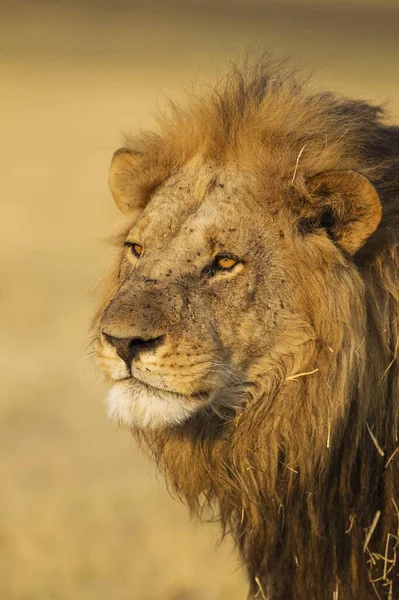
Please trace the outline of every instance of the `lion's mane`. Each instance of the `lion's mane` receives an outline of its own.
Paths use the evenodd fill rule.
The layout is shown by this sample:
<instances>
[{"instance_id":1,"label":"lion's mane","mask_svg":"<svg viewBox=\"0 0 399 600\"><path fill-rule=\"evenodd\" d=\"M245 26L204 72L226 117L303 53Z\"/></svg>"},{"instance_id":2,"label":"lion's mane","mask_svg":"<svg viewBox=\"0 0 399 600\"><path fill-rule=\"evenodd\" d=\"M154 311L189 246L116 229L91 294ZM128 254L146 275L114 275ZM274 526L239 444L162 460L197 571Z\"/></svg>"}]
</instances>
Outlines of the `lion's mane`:
<instances>
[{"instance_id":1,"label":"lion's mane","mask_svg":"<svg viewBox=\"0 0 399 600\"><path fill-rule=\"evenodd\" d=\"M157 431L134 431L136 438L153 454L173 491L198 515L209 505L216 509L225 530L233 535L250 578L252 595L281 600L399 598L397 556L399 517L398 511L399 305L399 131L386 123L383 109L328 93L310 92L309 85L262 62L254 68L235 69L223 83L203 96L192 96L187 109L172 105L168 115L161 120L159 133L128 140L127 145L143 153L142 175L133 182L137 194L145 194L199 152L213 164L234 164L256 174L259 182L263 171L289 181L301 192L306 177L334 169L354 169L367 177L379 192L384 214L377 230L353 259L357 267L357 277L348 281L348 298L354 296L350 287L362 287L364 301L355 308L365 319L354 319L346 298L332 314L341 314L345 339L340 353L327 360L324 347L309 361L319 370L317 378L300 373L287 392L286 373L290 372L290 353L280 352L262 396L227 422L214 415L196 415L183 426ZM357 348L351 340L363 339Z\"/></svg>"}]
</instances>

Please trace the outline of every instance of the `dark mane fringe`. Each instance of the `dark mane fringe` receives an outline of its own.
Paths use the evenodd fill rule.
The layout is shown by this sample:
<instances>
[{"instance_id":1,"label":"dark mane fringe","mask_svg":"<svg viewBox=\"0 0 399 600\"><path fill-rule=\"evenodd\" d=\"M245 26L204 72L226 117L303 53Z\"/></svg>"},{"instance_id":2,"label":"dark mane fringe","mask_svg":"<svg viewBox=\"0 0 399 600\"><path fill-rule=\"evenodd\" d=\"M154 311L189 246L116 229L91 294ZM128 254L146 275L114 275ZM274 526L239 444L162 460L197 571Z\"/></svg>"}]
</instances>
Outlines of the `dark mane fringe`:
<instances>
[{"instance_id":1,"label":"dark mane fringe","mask_svg":"<svg viewBox=\"0 0 399 600\"><path fill-rule=\"evenodd\" d=\"M331 309L331 321L338 319L345 335L338 352L306 345L280 354L259 386L257 397L241 412L224 422L214 414L201 414L179 428L155 432L134 431L135 438L154 456L174 492L187 503L193 514L200 514L208 506L216 507L225 532L232 532L250 577L252 594L260 598L259 582L266 597L273 589L272 600L365 600L373 598L399 599L398 428L399 394L399 203L398 199L399 131L386 123L383 109L333 94L309 92L309 85L263 61L243 70L236 68L217 88L192 98L185 108L174 105L160 121L160 132L126 140L128 146L142 152L142 174L136 182L137 193L144 194L196 156L217 168L228 164L251 173L260 181L263 173L303 192L307 176L335 169L353 169L367 176L376 186L384 206L381 226L355 258L356 277L347 276L348 297ZM339 337L334 322L317 325L331 329L331 337ZM287 381L288 373L298 373L296 380ZM313 369L318 369L317 377L305 373Z\"/></svg>"}]
</instances>

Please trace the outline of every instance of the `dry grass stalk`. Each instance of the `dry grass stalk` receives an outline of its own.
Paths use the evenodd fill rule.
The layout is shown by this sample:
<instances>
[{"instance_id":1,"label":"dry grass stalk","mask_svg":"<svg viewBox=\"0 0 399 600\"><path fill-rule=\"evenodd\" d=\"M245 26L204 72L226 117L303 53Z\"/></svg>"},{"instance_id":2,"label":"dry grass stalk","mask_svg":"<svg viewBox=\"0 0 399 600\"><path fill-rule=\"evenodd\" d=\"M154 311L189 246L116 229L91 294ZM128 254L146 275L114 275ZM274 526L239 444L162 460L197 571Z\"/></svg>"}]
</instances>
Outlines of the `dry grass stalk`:
<instances>
[{"instance_id":1,"label":"dry grass stalk","mask_svg":"<svg viewBox=\"0 0 399 600\"><path fill-rule=\"evenodd\" d=\"M329 418L328 417L327 432L327 436L326 447L328 448L330 447L331 429L331 423Z\"/></svg>"},{"instance_id":2,"label":"dry grass stalk","mask_svg":"<svg viewBox=\"0 0 399 600\"><path fill-rule=\"evenodd\" d=\"M288 469L294 473L297 473L298 475L299 471L297 470L296 470L287 464L285 465L287 469Z\"/></svg>"},{"instance_id":3,"label":"dry grass stalk","mask_svg":"<svg viewBox=\"0 0 399 600\"><path fill-rule=\"evenodd\" d=\"M368 530L364 544L364 551L368 551L368 545L371 539L379 520L381 515L381 511L377 510L376 512L372 523Z\"/></svg>"},{"instance_id":4,"label":"dry grass stalk","mask_svg":"<svg viewBox=\"0 0 399 600\"><path fill-rule=\"evenodd\" d=\"M398 339L395 346L394 355L392 359L385 370L381 378L382 381L386 376L391 368L395 362L397 358L399 345L399 337Z\"/></svg>"},{"instance_id":5,"label":"dry grass stalk","mask_svg":"<svg viewBox=\"0 0 399 600\"><path fill-rule=\"evenodd\" d=\"M399 537L399 509L397 504L393 497L391 499L394 505L397 518L398 522L397 536Z\"/></svg>"},{"instance_id":6,"label":"dry grass stalk","mask_svg":"<svg viewBox=\"0 0 399 600\"><path fill-rule=\"evenodd\" d=\"M370 581L371 583L377 598L379 599L377 600L382 600L380 594L379 594L374 582L371 579Z\"/></svg>"},{"instance_id":7,"label":"dry grass stalk","mask_svg":"<svg viewBox=\"0 0 399 600\"><path fill-rule=\"evenodd\" d=\"M391 568L396 564L396 556L397 558L396 550L399 544L399 510L397 504L393 498L391 498L395 508L395 511L397 519L397 529L396 534L390 534L391 537L396 540L396 542L393 548L393 564Z\"/></svg>"},{"instance_id":8,"label":"dry grass stalk","mask_svg":"<svg viewBox=\"0 0 399 600\"><path fill-rule=\"evenodd\" d=\"M393 592L392 594L393 583L394 582L390 581L389 588L388 596L388 600L393 600Z\"/></svg>"},{"instance_id":9,"label":"dry grass stalk","mask_svg":"<svg viewBox=\"0 0 399 600\"><path fill-rule=\"evenodd\" d=\"M349 528L344 532L346 533L350 533L351 529L352 530L355 518L355 515L349 515L349 523L350 521Z\"/></svg>"},{"instance_id":10,"label":"dry grass stalk","mask_svg":"<svg viewBox=\"0 0 399 600\"><path fill-rule=\"evenodd\" d=\"M336 585L336 589L333 593L333 600L338 600L339 594L339 585L337 580Z\"/></svg>"},{"instance_id":11,"label":"dry grass stalk","mask_svg":"<svg viewBox=\"0 0 399 600\"><path fill-rule=\"evenodd\" d=\"M262 596L263 600L267 600L267 598L263 590L260 580L258 576L254 576L256 577L254 578L257 585Z\"/></svg>"},{"instance_id":12,"label":"dry grass stalk","mask_svg":"<svg viewBox=\"0 0 399 600\"><path fill-rule=\"evenodd\" d=\"M306 143L301 149L297 157L294 171L291 183L294 184L299 164L299 161L306 146Z\"/></svg>"},{"instance_id":13,"label":"dry grass stalk","mask_svg":"<svg viewBox=\"0 0 399 600\"><path fill-rule=\"evenodd\" d=\"M312 371L299 373L289 376L285 379L288 381L296 381L297 379L297 378L309 375L316 373L316 372L320 370L317 368L313 370Z\"/></svg>"},{"instance_id":14,"label":"dry grass stalk","mask_svg":"<svg viewBox=\"0 0 399 600\"><path fill-rule=\"evenodd\" d=\"M390 463L399 451L399 447L398 446L388 459L385 465L385 468L387 468Z\"/></svg>"},{"instance_id":15,"label":"dry grass stalk","mask_svg":"<svg viewBox=\"0 0 399 600\"><path fill-rule=\"evenodd\" d=\"M390 560L388 557L389 545L391 537L392 537L390 533L388 533L386 541L385 550L385 554L383 558L384 564L383 574L382 578L384 581L386 580L390 570L389 571L388 566L389 562L394 564L394 559Z\"/></svg>"},{"instance_id":16,"label":"dry grass stalk","mask_svg":"<svg viewBox=\"0 0 399 600\"><path fill-rule=\"evenodd\" d=\"M367 422L366 421L366 426L368 430L370 436L378 452L382 457L385 456L385 452L384 451L379 444L378 441L371 430Z\"/></svg>"}]
</instances>

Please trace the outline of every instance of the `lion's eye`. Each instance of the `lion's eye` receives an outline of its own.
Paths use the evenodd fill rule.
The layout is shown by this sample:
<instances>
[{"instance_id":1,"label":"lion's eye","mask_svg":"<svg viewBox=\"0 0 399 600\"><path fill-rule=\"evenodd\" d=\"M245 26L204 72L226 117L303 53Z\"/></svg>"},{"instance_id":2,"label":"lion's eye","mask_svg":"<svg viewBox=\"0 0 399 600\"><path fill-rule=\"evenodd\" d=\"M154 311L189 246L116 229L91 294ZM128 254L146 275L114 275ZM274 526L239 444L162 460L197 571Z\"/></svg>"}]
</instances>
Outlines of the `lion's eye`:
<instances>
[{"instance_id":1,"label":"lion's eye","mask_svg":"<svg viewBox=\"0 0 399 600\"><path fill-rule=\"evenodd\" d=\"M215 265L217 269L222 270L229 270L233 268L239 261L238 260L228 256L217 256L215 260Z\"/></svg>"},{"instance_id":2,"label":"lion's eye","mask_svg":"<svg viewBox=\"0 0 399 600\"><path fill-rule=\"evenodd\" d=\"M143 246L139 244L135 243L131 245L132 252L136 257L140 257L143 251Z\"/></svg>"},{"instance_id":3,"label":"lion's eye","mask_svg":"<svg viewBox=\"0 0 399 600\"><path fill-rule=\"evenodd\" d=\"M125 245L129 247L133 255L138 258L140 257L143 251L143 246L137 243L126 242Z\"/></svg>"}]
</instances>

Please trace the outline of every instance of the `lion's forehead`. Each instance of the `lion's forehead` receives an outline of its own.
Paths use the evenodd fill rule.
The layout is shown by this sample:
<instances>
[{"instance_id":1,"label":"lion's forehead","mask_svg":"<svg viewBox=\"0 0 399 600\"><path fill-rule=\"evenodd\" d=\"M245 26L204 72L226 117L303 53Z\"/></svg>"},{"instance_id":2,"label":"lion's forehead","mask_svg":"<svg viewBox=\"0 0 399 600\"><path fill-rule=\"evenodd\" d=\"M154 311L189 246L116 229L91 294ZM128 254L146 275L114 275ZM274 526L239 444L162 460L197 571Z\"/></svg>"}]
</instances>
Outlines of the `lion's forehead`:
<instances>
[{"instance_id":1,"label":"lion's forehead","mask_svg":"<svg viewBox=\"0 0 399 600\"><path fill-rule=\"evenodd\" d=\"M212 183L199 189L198 182L180 185L179 181L164 187L157 192L147 207L137 225L138 232L154 249L159 248L165 251L165 243L174 250L199 250L203 248L213 252L219 244L220 249L231 244L238 251L242 252L245 248L245 238L251 236L251 221L254 225L259 220L254 218L255 208L244 189L240 189L234 181L222 177L212 180Z\"/></svg>"}]
</instances>

